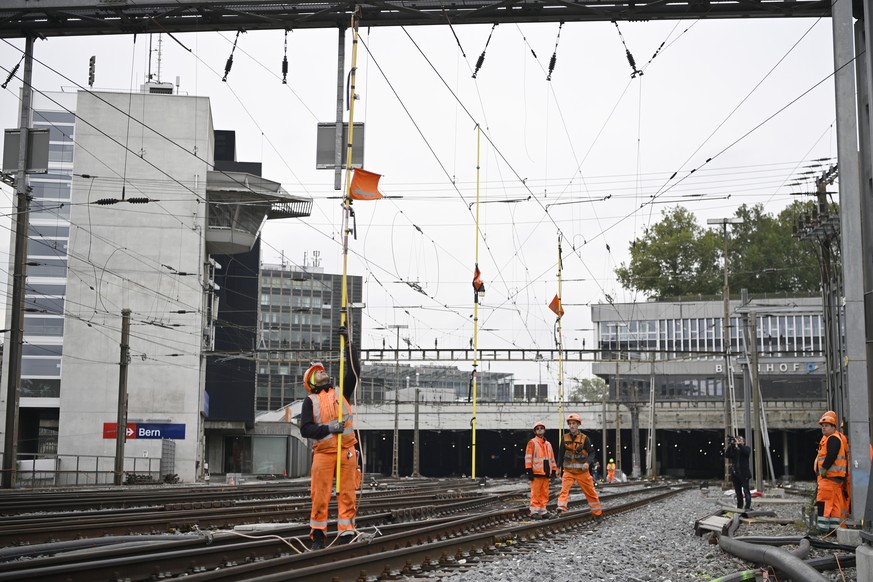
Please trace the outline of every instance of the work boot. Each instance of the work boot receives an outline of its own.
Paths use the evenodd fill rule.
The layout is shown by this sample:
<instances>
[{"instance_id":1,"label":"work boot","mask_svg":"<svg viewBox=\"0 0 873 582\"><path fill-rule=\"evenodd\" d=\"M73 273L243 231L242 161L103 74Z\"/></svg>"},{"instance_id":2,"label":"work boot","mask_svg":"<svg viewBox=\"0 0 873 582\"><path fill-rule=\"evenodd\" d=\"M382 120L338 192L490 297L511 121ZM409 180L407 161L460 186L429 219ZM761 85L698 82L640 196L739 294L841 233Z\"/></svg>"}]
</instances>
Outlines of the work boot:
<instances>
[{"instance_id":1,"label":"work boot","mask_svg":"<svg viewBox=\"0 0 873 582\"><path fill-rule=\"evenodd\" d=\"M351 542L355 537L355 532L351 530L348 530L341 532L337 539L336 543L339 545L347 544Z\"/></svg>"},{"instance_id":2,"label":"work boot","mask_svg":"<svg viewBox=\"0 0 873 582\"><path fill-rule=\"evenodd\" d=\"M310 536L312 540L310 547L312 551L323 549L325 546L325 536L324 531L320 530L313 530Z\"/></svg>"},{"instance_id":3,"label":"work boot","mask_svg":"<svg viewBox=\"0 0 873 582\"><path fill-rule=\"evenodd\" d=\"M596 525L598 525L604 522L606 518L602 514L594 516L594 520L593 520Z\"/></svg>"},{"instance_id":4,"label":"work boot","mask_svg":"<svg viewBox=\"0 0 873 582\"><path fill-rule=\"evenodd\" d=\"M551 519L555 517L555 514L554 514L550 512L545 512L547 513L542 514L541 519L548 520L546 519Z\"/></svg>"}]
</instances>

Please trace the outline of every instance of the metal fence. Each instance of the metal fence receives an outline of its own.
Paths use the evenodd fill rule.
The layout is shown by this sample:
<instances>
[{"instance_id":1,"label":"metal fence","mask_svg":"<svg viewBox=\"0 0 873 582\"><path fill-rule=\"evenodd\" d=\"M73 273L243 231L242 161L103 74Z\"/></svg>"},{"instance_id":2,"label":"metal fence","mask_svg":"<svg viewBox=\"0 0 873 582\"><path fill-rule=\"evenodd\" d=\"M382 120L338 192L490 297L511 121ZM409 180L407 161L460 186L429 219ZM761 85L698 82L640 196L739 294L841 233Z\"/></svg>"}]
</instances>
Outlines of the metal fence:
<instances>
[{"instance_id":1,"label":"metal fence","mask_svg":"<svg viewBox=\"0 0 873 582\"><path fill-rule=\"evenodd\" d=\"M110 485L114 484L115 457L109 456L85 455L72 455L18 454L16 481L16 488L29 488L63 486L79 486ZM161 468L162 457L124 457L124 471L128 476L137 475L137 482L160 482L163 476Z\"/></svg>"}]
</instances>

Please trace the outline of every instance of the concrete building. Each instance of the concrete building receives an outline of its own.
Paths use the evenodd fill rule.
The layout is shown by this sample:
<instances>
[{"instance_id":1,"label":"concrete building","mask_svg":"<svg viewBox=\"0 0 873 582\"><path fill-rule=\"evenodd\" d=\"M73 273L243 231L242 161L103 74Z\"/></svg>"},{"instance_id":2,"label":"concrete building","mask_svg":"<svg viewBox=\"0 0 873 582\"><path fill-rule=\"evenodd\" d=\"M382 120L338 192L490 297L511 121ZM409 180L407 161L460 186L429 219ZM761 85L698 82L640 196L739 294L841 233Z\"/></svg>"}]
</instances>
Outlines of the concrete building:
<instances>
[{"instance_id":1,"label":"concrete building","mask_svg":"<svg viewBox=\"0 0 873 582\"><path fill-rule=\"evenodd\" d=\"M724 306L722 300L706 301L700 300L592 305L592 312L599 352L591 371L608 382L607 416L614 416L619 428L646 428L650 419L648 412L655 403L655 428L665 433L662 437L672 441L684 415L703 414L701 407L721 411L721 419L709 413L709 424L689 416L684 424L691 430L710 427L711 436L721 442L725 427L724 410L730 410L731 429L744 430L747 404L752 395L748 358L752 350L745 340L744 310L757 319L758 378L765 412L771 416L766 439L775 458L774 474L790 475L797 467L804 468L804 441L812 448L819 435L814 422L805 411L819 414L828 408L825 329L820 298L767 298L742 306L739 301L731 301L729 306L733 390L725 399L726 379L722 328ZM668 447L659 450L660 463L677 468L689 465L688 461L672 457ZM646 441L638 442L640 470L646 471L644 456ZM626 468L632 465L631 451L623 452L618 462Z\"/></svg>"},{"instance_id":2,"label":"concrete building","mask_svg":"<svg viewBox=\"0 0 873 582\"><path fill-rule=\"evenodd\" d=\"M186 482L203 473L205 422L213 406L205 392L206 358L214 348L215 321L219 319L215 273L221 265L211 257L251 251L265 219L307 215L312 201L290 197L277 183L246 173L214 169L215 134L208 98L166 94L166 86L146 86L141 94L86 92L37 95L34 105L34 123L50 127L52 153L50 174L29 180L35 196L29 244L27 302L33 311L25 316L25 355L20 403L21 453L49 454L55 448L59 470L71 480L87 475L95 482L111 482L115 448L114 432L118 399L121 311L131 309L130 355L127 386L128 439L125 448L125 471L162 476L173 472Z\"/></svg>"},{"instance_id":3,"label":"concrete building","mask_svg":"<svg viewBox=\"0 0 873 582\"><path fill-rule=\"evenodd\" d=\"M331 363L339 360L339 335L342 301L342 275L325 273L315 256L310 264L301 268L290 264L263 264L260 273L260 335L259 339L256 410L260 412L278 409L294 401L304 399L307 393L302 383L303 372L315 361L322 361L335 376L339 373ZM353 338L361 338L361 315L362 277L348 275L347 282L350 327ZM297 357L300 349L312 351L307 354ZM284 349L295 349L295 355L291 356ZM354 345L355 350L359 352L360 346Z\"/></svg>"}]
</instances>

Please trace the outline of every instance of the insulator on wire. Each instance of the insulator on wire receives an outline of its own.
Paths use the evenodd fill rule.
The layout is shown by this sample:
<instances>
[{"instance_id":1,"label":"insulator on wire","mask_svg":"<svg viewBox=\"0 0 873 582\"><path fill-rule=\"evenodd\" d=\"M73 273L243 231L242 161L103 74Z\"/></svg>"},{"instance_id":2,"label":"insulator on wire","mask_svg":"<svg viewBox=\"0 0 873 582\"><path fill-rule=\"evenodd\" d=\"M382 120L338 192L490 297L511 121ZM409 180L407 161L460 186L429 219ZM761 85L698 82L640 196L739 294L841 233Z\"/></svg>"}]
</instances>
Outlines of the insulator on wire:
<instances>
[{"instance_id":1,"label":"insulator on wire","mask_svg":"<svg viewBox=\"0 0 873 582\"><path fill-rule=\"evenodd\" d=\"M547 77L547 81L551 81L551 77L554 70L556 64L556 60L557 50L560 39L561 32L564 22L562 21L559 25L558 32L557 32L554 50L550 60L548 73Z\"/></svg>"},{"instance_id":2,"label":"insulator on wire","mask_svg":"<svg viewBox=\"0 0 873 582\"><path fill-rule=\"evenodd\" d=\"M475 79L484 62L485 55L485 51L483 50L477 61L477 62L472 78Z\"/></svg>"},{"instance_id":3,"label":"insulator on wire","mask_svg":"<svg viewBox=\"0 0 873 582\"><path fill-rule=\"evenodd\" d=\"M134 197L127 199L127 201L132 204L142 204L149 203L151 200L147 197Z\"/></svg>"},{"instance_id":4,"label":"insulator on wire","mask_svg":"<svg viewBox=\"0 0 873 582\"><path fill-rule=\"evenodd\" d=\"M235 39L233 44L232 49L225 66L225 71L221 82L226 82L229 73L232 67L233 61L233 57L237 44L240 34L243 30L241 29L237 31Z\"/></svg>"},{"instance_id":5,"label":"insulator on wire","mask_svg":"<svg viewBox=\"0 0 873 582\"><path fill-rule=\"evenodd\" d=\"M2 89L6 89L11 80L12 80L20 67L21 61L14 66L14 67L9 74L5 81L2 85Z\"/></svg>"},{"instance_id":6,"label":"insulator on wire","mask_svg":"<svg viewBox=\"0 0 873 582\"><path fill-rule=\"evenodd\" d=\"M282 73L283 77L282 80L282 84L287 84L288 61L287 54L288 45L287 41L288 37L288 31L286 28L284 38L284 55L282 65Z\"/></svg>"},{"instance_id":7,"label":"insulator on wire","mask_svg":"<svg viewBox=\"0 0 873 582\"><path fill-rule=\"evenodd\" d=\"M556 53L554 53L551 57L549 65L549 69L547 77L547 81L550 81L553 72L556 64Z\"/></svg>"},{"instance_id":8,"label":"insulator on wire","mask_svg":"<svg viewBox=\"0 0 873 582\"><path fill-rule=\"evenodd\" d=\"M222 79L223 82L226 82L227 80L228 75L232 67L233 61L233 54L231 54L228 58L225 66L225 70L224 75Z\"/></svg>"},{"instance_id":9,"label":"insulator on wire","mask_svg":"<svg viewBox=\"0 0 873 582\"><path fill-rule=\"evenodd\" d=\"M484 48L481 54L478 59L472 78L475 79L484 62L485 54L491 39L494 31L498 23L494 23L490 32Z\"/></svg>"},{"instance_id":10,"label":"insulator on wire","mask_svg":"<svg viewBox=\"0 0 873 582\"><path fill-rule=\"evenodd\" d=\"M120 200L116 198L102 198L104 199L99 199L95 201L95 204L100 205L111 205L120 202Z\"/></svg>"}]
</instances>

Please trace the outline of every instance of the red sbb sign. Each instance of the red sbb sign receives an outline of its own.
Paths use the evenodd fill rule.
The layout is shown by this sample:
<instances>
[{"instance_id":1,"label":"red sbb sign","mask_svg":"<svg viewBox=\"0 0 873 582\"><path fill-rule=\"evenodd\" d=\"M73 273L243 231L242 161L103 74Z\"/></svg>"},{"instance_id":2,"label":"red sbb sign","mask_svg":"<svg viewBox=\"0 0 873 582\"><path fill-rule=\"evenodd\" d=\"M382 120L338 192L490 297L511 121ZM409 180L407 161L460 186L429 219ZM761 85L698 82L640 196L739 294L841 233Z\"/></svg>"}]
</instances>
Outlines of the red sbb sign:
<instances>
[{"instance_id":1,"label":"red sbb sign","mask_svg":"<svg viewBox=\"0 0 873 582\"><path fill-rule=\"evenodd\" d=\"M107 422L103 424L103 439L113 439L117 438L117 423L111 423ZM137 427L136 423L128 423L126 431L126 439L132 439L136 438Z\"/></svg>"}]
</instances>

